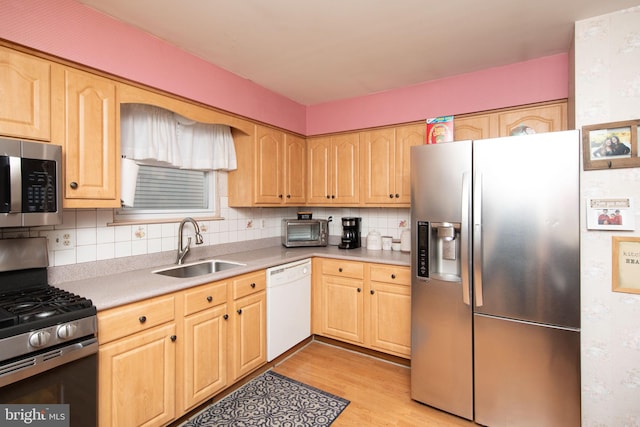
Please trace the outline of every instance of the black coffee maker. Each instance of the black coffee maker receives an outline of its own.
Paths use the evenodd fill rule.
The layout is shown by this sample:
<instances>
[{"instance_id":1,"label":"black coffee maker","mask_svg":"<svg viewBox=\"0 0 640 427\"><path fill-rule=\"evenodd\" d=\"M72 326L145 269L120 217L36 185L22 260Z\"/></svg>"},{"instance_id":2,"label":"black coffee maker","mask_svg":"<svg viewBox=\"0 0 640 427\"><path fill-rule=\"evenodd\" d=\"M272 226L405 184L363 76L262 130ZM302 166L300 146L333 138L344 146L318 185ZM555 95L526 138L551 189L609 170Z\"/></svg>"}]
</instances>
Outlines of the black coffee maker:
<instances>
[{"instance_id":1,"label":"black coffee maker","mask_svg":"<svg viewBox=\"0 0 640 427\"><path fill-rule=\"evenodd\" d=\"M350 249L359 248L361 245L361 217L342 217L342 223L343 231L341 239L341 242L338 247L342 249Z\"/></svg>"}]
</instances>

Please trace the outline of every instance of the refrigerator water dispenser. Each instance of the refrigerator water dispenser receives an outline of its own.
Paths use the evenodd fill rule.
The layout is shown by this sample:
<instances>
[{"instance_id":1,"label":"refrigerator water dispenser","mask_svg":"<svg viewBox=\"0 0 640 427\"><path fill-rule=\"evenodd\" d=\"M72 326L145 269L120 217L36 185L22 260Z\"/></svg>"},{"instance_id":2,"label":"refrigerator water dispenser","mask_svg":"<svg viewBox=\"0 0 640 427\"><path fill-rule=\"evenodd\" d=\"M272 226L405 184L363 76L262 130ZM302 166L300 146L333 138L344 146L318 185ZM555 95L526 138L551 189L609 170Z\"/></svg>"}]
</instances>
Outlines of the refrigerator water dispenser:
<instances>
[{"instance_id":1,"label":"refrigerator water dispenser","mask_svg":"<svg viewBox=\"0 0 640 427\"><path fill-rule=\"evenodd\" d=\"M417 226L417 276L424 279L434 278L439 280L456 282L460 282L461 278L461 256L460 233L460 223L418 221Z\"/></svg>"}]
</instances>

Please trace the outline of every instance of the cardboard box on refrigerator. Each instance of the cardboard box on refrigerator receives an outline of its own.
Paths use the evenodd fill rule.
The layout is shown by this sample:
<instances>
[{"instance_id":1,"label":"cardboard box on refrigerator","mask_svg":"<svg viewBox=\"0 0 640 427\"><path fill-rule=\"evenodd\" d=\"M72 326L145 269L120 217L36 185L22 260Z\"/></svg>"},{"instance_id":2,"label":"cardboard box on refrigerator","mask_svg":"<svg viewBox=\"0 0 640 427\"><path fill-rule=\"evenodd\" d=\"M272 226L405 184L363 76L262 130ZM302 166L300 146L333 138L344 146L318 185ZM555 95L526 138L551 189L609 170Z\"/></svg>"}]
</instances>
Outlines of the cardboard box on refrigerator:
<instances>
[{"instance_id":1,"label":"cardboard box on refrigerator","mask_svg":"<svg viewBox=\"0 0 640 427\"><path fill-rule=\"evenodd\" d=\"M453 125L454 116L444 116L426 119L426 124L427 128L426 133L426 144L432 144L444 142L449 142L454 140L454 123Z\"/></svg>"}]
</instances>

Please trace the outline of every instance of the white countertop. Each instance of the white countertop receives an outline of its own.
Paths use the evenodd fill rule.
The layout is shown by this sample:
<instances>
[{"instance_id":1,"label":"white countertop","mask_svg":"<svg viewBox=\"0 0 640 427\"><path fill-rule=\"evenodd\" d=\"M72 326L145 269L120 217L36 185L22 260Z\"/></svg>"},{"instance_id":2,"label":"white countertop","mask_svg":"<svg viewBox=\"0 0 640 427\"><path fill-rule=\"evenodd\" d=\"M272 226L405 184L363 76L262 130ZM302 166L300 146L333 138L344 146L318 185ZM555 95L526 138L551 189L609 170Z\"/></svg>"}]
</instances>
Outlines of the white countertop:
<instances>
[{"instance_id":1,"label":"white countertop","mask_svg":"<svg viewBox=\"0 0 640 427\"><path fill-rule=\"evenodd\" d=\"M157 266L74 281L69 281L57 284L56 286L92 300L98 311L137 301L246 273L290 262L315 256L358 261L398 265L410 266L410 254L393 251L369 250L364 248L344 250L335 246L303 248L286 248L280 245L261 249L218 255L211 258L247 264L232 269L190 278L178 278L152 273L157 270L172 265ZM186 257L185 264L195 262L199 259Z\"/></svg>"}]
</instances>

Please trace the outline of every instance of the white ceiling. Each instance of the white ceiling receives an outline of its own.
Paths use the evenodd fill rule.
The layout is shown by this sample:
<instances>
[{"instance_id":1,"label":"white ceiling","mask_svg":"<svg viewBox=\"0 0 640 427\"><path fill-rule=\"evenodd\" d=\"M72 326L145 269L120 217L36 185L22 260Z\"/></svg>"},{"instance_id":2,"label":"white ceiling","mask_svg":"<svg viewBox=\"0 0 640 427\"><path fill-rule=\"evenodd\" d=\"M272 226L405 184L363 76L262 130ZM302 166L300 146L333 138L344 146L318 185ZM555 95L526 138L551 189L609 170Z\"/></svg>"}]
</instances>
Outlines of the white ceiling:
<instances>
[{"instance_id":1,"label":"white ceiling","mask_svg":"<svg viewBox=\"0 0 640 427\"><path fill-rule=\"evenodd\" d=\"M447 0L121 0L76 0L141 29L218 66L304 105L310 105L394 89L445 77L569 51L575 21L620 10L639 4L639 0Z\"/></svg>"}]
</instances>

